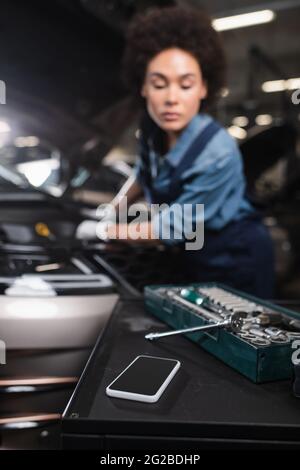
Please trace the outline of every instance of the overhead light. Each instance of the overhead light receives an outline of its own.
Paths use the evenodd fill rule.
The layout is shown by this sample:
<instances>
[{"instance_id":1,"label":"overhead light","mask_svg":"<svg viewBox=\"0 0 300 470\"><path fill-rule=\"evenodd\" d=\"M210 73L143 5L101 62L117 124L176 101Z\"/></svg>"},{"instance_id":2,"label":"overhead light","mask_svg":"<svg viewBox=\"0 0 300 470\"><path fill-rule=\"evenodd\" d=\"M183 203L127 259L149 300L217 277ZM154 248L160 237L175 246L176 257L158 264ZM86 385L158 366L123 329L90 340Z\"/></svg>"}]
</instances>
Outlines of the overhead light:
<instances>
[{"instance_id":1,"label":"overhead light","mask_svg":"<svg viewBox=\"0 0 300 470\"><path fill-rule=\"evenodd\" d=\"M232 124L239 127L244 127L248 125L249 121L249 119L245 116L237 116L232 120Z\"/></svg>"},{"instance_id":2,"label":"overhead light","mask_svg":"<svg viewBox=\"0 0 300 470\"><path fill-rule=\"evenodd\" d=\"M247 133L246 130L238 126L234 125L227 128L227 129L230 135L235 138L238 139L244 139L247 137Z\"/></svg>"},{"instance_id":3,"label":"overhead light","mask_svg":"<svg viewBox=\"0 0 300 470\"><path fill-rule=\"evenodd\" d=\"M260 114L262 115L257 115L255 119L256 124L260 126L270 125L272 123L273 119L271 115L267 114Z\"/></svg>"},{"instance_id":4,"label":"overhead light","mask_svg":"<svg viewBox=\"0 0 300 470\"><path fill-rule=\"evenodd\" d=\"M300 78L292 78L288 80L288 89L291 90L297 89L300 88Z\"/></svg>"},{"instance_id":5,"label":"overhead light","mask_svg":"<svg viewBox=\"0 0 300 470\"><path fill-rule=\"evenodd\" d=\"M1 119L0 124L0 133L6 133L11 131L11 129L9 125L6 121L2 121Z\"/></svg>"},{"instance_id":6,"label":"overhead light","mask_svg":"<svg viewBox=\"0 0 300 470\"><path fill-rule=\"evenodd\" d=\"M266 9L267 10L261 10L243 14L236 15L220 18L215 19L212 23L214 28L218 31L223 31L245 27L266 23L273 21L276 15L274 11Z\"/></svg>"},{"instance_id":7,"label":"overhead light","mask_svg":"<svg viewBox=\"0 0 300 470\"><path fill-rule=\"evenodd\" d=\"M267 81L262 84L262 89L263 91L268 93L273 92L278 92L283 91L286 89L285 80L275 80L273 81Z\"/></svg>"},{"instance_id":8,"label":"overhead light","mask_svg":"<svg viewBox=\"0 0 300 470\"><path fill-rule=\"evenodd\" d=\"M16 138L14 142L15 146L20 148L27 147L34 147L39 145L40 141L38 137L34 136L23 136L25 137L20 136Z\"/></svg>"},{"instance_id":9,"label":"overhead light","mask_svg":"<svg viewBox=\"0 0 300 470\"><path fill-rule=\"evenodd\" d=\"M229 94L229 89L225 87L225 88L222 89L221 94L222 97L227 97Z\"/></svg>"},{"instance_id":10,"label":"overhead light","mask_svg":"<svg viewBox=\"0 0 300 470\"><path fill-rule=\"evenodd\" d=\"M15 137L14 144L15 146L21 148L26 146L25 143L25 137L17 137L16 139Z\"/></svg>"},{"instance_id":11,"label":"overhead light","mask_svg":"<svg viewBox=\"0 0 300 470\"><path fill-rule=\"evenodd\" d=\"M262 84L262 89L263 91L268 93L273 92L279 92L288 90L292 90L300 88L300 78L289 78L291 79L283 80L279 80L267 81Z\"/></svg>"}]
</instances>

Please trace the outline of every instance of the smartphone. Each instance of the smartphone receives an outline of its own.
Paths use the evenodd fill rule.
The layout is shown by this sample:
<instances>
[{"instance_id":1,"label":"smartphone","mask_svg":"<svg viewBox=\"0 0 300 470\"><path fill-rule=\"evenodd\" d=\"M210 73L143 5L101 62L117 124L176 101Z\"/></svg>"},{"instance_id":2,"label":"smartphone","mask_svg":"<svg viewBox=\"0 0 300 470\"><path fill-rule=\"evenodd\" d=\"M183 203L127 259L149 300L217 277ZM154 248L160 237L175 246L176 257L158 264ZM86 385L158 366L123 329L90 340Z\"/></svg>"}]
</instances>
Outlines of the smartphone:
<instances>
[{"instance_id":1,"label":"smartphone","mask_svg":"<svg viewBox=\"0 0 300 470\"><path fill-rule=\"evenodd\" d=\"M178 370L181 364L178 360L144 355L141 355L136 357L106 389L106 394L111 397L121 398L143 402L153 403L158 401L160 397Z\"/></svg>"}]
</instances>

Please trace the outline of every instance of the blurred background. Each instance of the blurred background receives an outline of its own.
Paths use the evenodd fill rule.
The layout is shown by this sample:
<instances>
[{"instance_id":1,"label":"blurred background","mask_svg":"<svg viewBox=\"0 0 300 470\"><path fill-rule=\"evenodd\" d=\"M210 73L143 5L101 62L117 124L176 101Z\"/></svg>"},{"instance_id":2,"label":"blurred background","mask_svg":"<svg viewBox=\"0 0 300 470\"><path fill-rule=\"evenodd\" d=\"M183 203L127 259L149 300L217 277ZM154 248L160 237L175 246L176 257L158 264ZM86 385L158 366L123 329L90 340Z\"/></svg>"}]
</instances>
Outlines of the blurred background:
<instances>
[{"instance_id":1,"label":"blurred background","mask_svg":"<svg viewBox=\"0 0 300 470\"><path fill-rule=\"evenodd\" d=\"M127 95L120 76L120 62L124 45L124 31L132 16L153 6L163 6L177 3L198 8L203 7L212 15L216 29L221 32L228 59L228 85L213 113L238 141L243 154L249 190L265 210L265 222L270 226L275 243L279 292L285 297L295 295L300 285L299 256L299 199L300 177L298 136L300 121L299 95L300 81L299 59L300 55L300 1L294 0L260 2L259 0L227 1L226 5L218 0L206 1L56 0L50 2L3 0L1 4L0 40L2 90L5 94L5 104L0 105L0 177L9 176L21 184L26 182L57 197L68 194L72 199L93 205L110 200L130 172L136 157L136 131L138 127L138 111Z\"/></svg>"},{"instance_id":2,"label":"blurred background","mask_svg":"<svg viewBox=\"0 0 300 470\"><path fill-rule=\"evenodd\" d=\"M180 277L162 249L151 249L116 247L112 250L98 245L80 246L74 236L78 223L100 203L109 202L130 174L137 156L136 134L139 126L139 111L122 84L120 69L126 26L134 14L152 7L177 4L206 9L212 15L215 27L221 33L228 60L228 85L212 113L238 142L242 153L249 192L260 208L272 236L276 257L276 299L288 305L298 305L300 294L300 59L300 0L226 0L139 1L129 0L65 0L39 1L1 0L0 28L0 217L1 301L6 302L8 283L27 274L45 273L75 276L72 281L80 282L83 274L109 276L111 291L116 297L123 291L138 295L146 283L165 281L179 281ZM52 422L58 427L59 417L94 343L102 322L92 322L84 340L67 341L69 349L79 348L83 353L69 354L66 361L56 352L64 346L52 340L45 343L46 356L36 355L43 347L33 342L38 336L34 327L26 342L17 327L10 348L12 366L1 367L0 393L12 394L0 410L0 443L4 447L58 447L57 433L40 424ZM99 286L77 286L76 292L85 295L107 295L98 277ZM37 434L24 438L22 421L26 428L38 429ZM40 402L25 394L37 386L33 393L42 393ZM6 317L0 320L0 328L12 328ZM54 291L59 295L72 296L66 287ZM25 412L35 416L33 420L22 420L19 415ZM46 383L41 376L46 370L52 381ZM38 385L31 382L32 377L41 379ZM7 379L20 380L24 381L7 384ZM19 357L27 366L20 369ZM57 369L57 363L65 364L65 368ZM55 401L50 393L55 393L60 398ZM109 298L111 309L116 299ZM64 323L68 335L69 323Z\"/></svg>"}]
</instances>

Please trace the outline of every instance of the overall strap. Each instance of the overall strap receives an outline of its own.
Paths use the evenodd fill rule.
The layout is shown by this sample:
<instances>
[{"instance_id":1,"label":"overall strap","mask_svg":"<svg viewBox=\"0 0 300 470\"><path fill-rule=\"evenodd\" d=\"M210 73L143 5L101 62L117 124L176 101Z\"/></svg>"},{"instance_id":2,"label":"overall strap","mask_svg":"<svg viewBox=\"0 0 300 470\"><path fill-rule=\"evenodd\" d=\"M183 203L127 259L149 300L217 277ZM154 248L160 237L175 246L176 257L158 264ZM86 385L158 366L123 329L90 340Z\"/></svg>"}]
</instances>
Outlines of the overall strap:
<instances>
[{"instance_id":1,"label":"overall strap","mask_svg":"<svg viewBox=\"0 0 300 470\"><path fill-rule=\"evenodd\" d=\"M205 148L214 135L223 127L215 121L212 121L196 138L187 149L178 166L172 171L171 180L169 188L169 197L170 201L176 199L180 193L181 189L181 181L180 181L182 173L189 167L191 167L194 161ZM141 142L140 157L143 163L143 170L140 176L142 181L147 198L151 201L151 193L153 192L152 185L152 179L151 175L149 153L147 145L145 142Z\"/></svg>"},{"instance_id":2,"label":"overall strap","mask_svg":"<svg viewBox=\"0 0 300 470\"><path fill-rule=\"evenodd\" d=\"M180 193L181 189L181 176L186 169L192 166L194 161L203 151L209 142L214 136L222 127L220 124L213 120L199 135L192 143L185 153L181 160L179 164L174 170L172 174L169 190L175 199Z\"/></svg>"}]
</instances>

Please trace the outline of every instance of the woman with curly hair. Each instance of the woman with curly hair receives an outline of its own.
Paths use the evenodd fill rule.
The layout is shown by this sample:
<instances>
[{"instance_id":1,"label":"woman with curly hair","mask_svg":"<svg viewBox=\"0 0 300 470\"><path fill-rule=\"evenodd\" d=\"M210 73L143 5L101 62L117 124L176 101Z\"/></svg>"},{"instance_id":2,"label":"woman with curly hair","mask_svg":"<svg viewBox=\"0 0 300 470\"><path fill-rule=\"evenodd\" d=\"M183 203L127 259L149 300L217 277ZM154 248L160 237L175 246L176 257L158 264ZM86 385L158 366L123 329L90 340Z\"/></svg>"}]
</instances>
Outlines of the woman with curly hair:
<instances>
[{"instance_id":1,"label":"woman with curly hair","mask_svg":"<svg viewBox=\"0 0 300 470\"><path fill-rule=\"evenodd\" d=\"M131 237L126 224L118 224L117 237L130 242L153 242L153 237L164 244L176 244L181 247L187 281L212 281L221 282L262 297L272 296L273 272L272 245L269 236L258 215L245 195L245 183L240 152L235 142L221 125L205 112L219 97L225 84L225 59L220 37L211 24L211 20L205 13L179 7L169 7L153 10L134 19L128 30L123 65L125 78L132 93L140 99L144 112L141 124L140 153L134 174L125 184L112 203L120 210L126 197L130 204L144 194L149 203L165 204L150 221L142 222L139 227L140 236ZM204 246L200 249L186 249L186 242L204 222ZM193 210L184 211L184 230L182 230L181 211L173 210L189 205ZM196 210L196 204L204 204L204 213ZM115 234L115 227L109 226L106 235Z\"/></svg>"}]
</instances>

